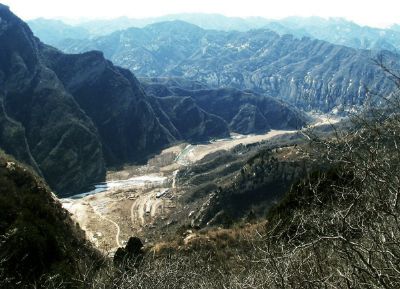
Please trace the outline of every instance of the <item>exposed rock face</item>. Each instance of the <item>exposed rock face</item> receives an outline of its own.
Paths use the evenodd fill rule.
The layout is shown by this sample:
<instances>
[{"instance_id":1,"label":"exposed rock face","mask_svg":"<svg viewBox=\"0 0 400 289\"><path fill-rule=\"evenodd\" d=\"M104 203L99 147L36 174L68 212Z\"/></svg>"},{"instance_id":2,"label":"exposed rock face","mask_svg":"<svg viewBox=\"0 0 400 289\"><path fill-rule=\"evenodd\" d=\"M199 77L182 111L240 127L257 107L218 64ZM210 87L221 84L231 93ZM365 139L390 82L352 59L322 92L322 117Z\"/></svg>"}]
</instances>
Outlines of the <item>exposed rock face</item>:
<instances>
[{"instance_id":1,"label":"exposed rock face","mask_svg":"<svg viewBox=\"0 0 400 289\"><path fill-rule=\"evenodd\" d=\"M42 173L53 189L62 194L75 192L104 178L106 165L117 165L142 159L148 154L161 148L175 139L165 127L161 125L139 83L130 72L114 66L102 56L101 52L92 52L79 55L65 55L58 51L39 42L24 23L10 12L5 6L0 9L1 24L0 40L2 44L0 53L1 99L0 119L3 124L1 131L0 146L13 155L33 166Z\"/></svg>"},{"instance_id":2,"label":"exposed rock face","mask_svg":"<svg viewBox=\"0 0 400 289\"><path fill-rule=\"evenodd\" d=\"M136 79L129 71L116 67L110 62L104 59L102 53L93 51L79 55L65 55L54 49L45 46L43 53L50 66L56 73L65 86L66 90L72 94L79 105L91 119L97 128L102 142L104 154L108 165L117 165L127 162L135 161L149 153L161 148L175 139L164 126L160 124L151 105Z\"/></svg>"},{"instance_id":3,"label":"exposed rock face","mask_svg":"<svg viewBox=\"0 0 400 289\"><path fill-rule=\"evenodd\" d=\"M116 265L124 263L122 262L127 262L131 261L131 262L136 259L136 261L140 260L143 256L143 244L141 240L137 237L130 237L125 248L121 247L116 250L113 260Z\"/></svg>"},{"instance_id":4,"label":"exposed rock face","mask_svg":"<svg viewBox=\"0 0 400 289\"><path fill-rule=\"evenodd\" d=\"M71 95L67 93L54 72L44 65L39 53L40 49L38 40L34 38L27 25L9 11L7 7L2 5L0 9L0 87L1 121L3 125L1 129L0 146L18 158L39 169L52 188L60 192L73 192L93 182L99 181L104 177L105 171L101 143L95 127L92 122L80 108Z\"/></svg>"},{"instance_id":5,"label":"exposed rock face","mask_svg":"<svg viewBox=\"0 0 400 289\"><path fill-rule=\"evenodd\" d=\"M286 100L302 108L330 111L334 109L344 110L363 105L368 97L367 89L387 96L393 89L393 84L373 62L374 54L369 51L355 49L305 37L300 39L289 35L280 36L272 31L263 29L240 32L223 32L203 29L180 21L153 24L142 29L133 28L121 31L89 41L69 41L61 46L65 51L76 52L97 49L104 51L107 58L141 76L175 76L200 81L215 87L232 87L240 89L250 89L259 93ZM397 62L398 57L395 53L385 52L388 61Z\"/></svg>"}]
</instances>

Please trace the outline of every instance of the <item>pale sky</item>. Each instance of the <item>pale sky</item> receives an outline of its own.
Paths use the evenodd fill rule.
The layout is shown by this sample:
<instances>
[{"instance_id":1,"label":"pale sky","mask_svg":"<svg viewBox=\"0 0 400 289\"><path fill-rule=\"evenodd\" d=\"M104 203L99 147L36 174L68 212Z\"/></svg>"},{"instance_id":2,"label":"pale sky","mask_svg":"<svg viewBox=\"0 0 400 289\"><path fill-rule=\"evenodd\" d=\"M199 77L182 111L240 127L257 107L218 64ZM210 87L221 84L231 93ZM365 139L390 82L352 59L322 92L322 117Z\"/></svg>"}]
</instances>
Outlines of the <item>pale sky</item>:
<instances>
[{"instance_id":1,"label":"pale sky","mask_svg":"<svg viewBox=\"0 0 400 289\"><path fill-rule=\"evenodd\" d=\"M96 0L89 1L81 0L0 0L1 3L8 5L15 14L25 20L42 17L47 18L113 18L124 16L135 18L144 18L179 13L216 13L228 16L237 16L241 17L258 16L274 19L292 16L342 17L360 24L379 27L384 27L394 23L400 23L400 0L297 0L177 0Z\"/></svg>"}]
</instances>

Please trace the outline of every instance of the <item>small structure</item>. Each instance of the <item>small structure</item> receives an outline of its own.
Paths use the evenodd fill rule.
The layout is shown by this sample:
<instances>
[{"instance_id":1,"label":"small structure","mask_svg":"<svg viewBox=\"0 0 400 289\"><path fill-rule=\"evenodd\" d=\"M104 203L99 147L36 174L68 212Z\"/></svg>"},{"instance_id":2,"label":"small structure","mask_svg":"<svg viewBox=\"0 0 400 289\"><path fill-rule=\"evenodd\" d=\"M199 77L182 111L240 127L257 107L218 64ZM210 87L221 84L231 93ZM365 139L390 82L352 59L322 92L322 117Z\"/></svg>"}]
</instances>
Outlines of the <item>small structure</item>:
<instances>
[{"instance_id":1,"label":"small structure","mask_svg":"<svg viewBox=\"0 0 400 289\"><path fill-rule=\"evenodd\" d=\"M150 215L151 211L151 204L149 201L146 205L145 212L146 215Z\"/></svg>"},{"instance_id":2,"label":"small structure","mask_svg":"<svg viewBox=\"0 0 400 289\"><path fill-rule=\"evenodd\" d=\"M156 194L156 198L160 198L169 192L169 189L165 189L161 191Z\"/></svg>"}]
</instances>

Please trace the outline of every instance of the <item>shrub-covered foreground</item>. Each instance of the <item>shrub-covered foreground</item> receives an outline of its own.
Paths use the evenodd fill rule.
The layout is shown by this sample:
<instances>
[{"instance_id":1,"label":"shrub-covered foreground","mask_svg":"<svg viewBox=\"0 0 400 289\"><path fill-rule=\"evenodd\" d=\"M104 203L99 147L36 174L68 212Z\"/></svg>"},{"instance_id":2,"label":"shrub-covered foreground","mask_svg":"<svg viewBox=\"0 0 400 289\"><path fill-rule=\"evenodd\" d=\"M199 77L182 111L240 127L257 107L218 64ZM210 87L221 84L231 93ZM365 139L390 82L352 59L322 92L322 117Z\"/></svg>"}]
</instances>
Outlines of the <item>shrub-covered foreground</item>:
<instances>
[{"instance_id":1,"label":"shrub-covered foreground","mask_svg":"<svg viewBox=\"0 0 400 289\"><path fill-rule=\"evenodd\" d=\"M81 268L87 268L89 264L101 264L102 257L86 243L83 231L71 220L69 215L61 206L42 180L31 170L21 165L0 151L0 288L35 288L45 284L49 276L70 280L79 275Z\"/></svg>"},{"instance_id":2,"label":"shrub-covered foreground","mask_svg":"<svg viewBox=\"0 0 400 289\"><path fill-rule=\"evenodd\" d=\"M321 162L329 164L330 170L315 172L294 186L278 206L271 210L265 223L247 224L228 229L214 229L189 234L183 239L156 245L143 256L115 266L110 263L92 274L85 280L77 278L77 288L400 288L400 210L399 206L400 182L400 152L398 146L400 142L400 119L398 115L385 112L385 116L357 122L353 132L337 133L336 137L329 139L312 138L312 157L318 156ZM69 286L60 279L54 278L54 283L47 283L49 288L63 288Z\"/></svg>"}]
</instances>

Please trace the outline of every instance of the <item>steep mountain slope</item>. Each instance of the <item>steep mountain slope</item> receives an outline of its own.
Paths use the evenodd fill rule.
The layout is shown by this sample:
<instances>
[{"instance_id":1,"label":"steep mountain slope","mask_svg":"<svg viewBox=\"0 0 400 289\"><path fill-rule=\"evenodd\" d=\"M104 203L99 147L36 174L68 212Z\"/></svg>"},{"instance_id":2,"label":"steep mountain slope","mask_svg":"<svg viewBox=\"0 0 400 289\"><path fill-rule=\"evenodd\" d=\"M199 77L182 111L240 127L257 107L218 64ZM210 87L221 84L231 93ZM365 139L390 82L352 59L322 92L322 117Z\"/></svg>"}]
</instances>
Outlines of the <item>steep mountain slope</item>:
<instances>
[{"instance_id":1,"label":"steep mountain slope","mask_svg":"<svg viewBox=\"0 0 400 289\"><path fill-rule=\"evenodd\" d=\"M4 93L0 97L0 143L3 149L13 154L16 158L33 167L40 174L40 170L31 153L25 135L25 130L23 126L19 123L10 118L6 113L4 105Z\"/></svg>"},{"instance_id":2,"label":"steep mountain slope","mask_svg":"<svg viewBox=\"0 0 400 289\"><path fill-rule=\"evenodd\" d=\"M100 254L90 247L85 238L84 232L73 222L68 213L62 207L40 178L18 163L0 152L0 234L1 238L0 247L0 288L25 288L26 283L44 285L46 278L43 274L62 280L72 280L73 276L77 276L79 267L87 263L100 260Z\"/></svg>"},{"instance_id":3,"label":"steep mountain slope","mask_svg":"<svg viewBox=\"0 0 400 289\"><path fill-rule=\"evenodd\" d=\"M210 138L215 137L225 137L229 136L229 131L227 123L221 118L205 111L197 105L195 101L190 97L181 97L171 96L169 97L159 98L158 102L173 124L180 133L182 138L191 141L203 141L205 132Z\"/></svg>"},{"instance_id":4,"label":"steep mountain slope","mask_svg":"<svg viewBox=\"0 0 400 289\"><path fill-rule=\"evenodd\" d=\"M39 169L51 186L58 191L75 191L88 184L102 179L105 172L101 144L95 127L92 122L79 107L72 96L66 92L54 72L43 65L39 52L40 48L37 40L33 36L27 25L11 13L6 6L0 5L0 43L0 88L2 129L1 146L9 153Z\"/></svg>"},{"instance_id":5,"label":"steep mountain slope","mask_svg":"<svg viewBox=\"0 0 400 289\"><path fill-rule=\"evenodd\" d=\"M363 105L366 99L367 89L388 94L393 89L393 85L373 62L374 54L368 51L354 49L308 38L299 39L289 35L280 36L272 31L260 29L243 32L223 32L207 30L180 21L152 24L142 29L134 28L118 32L89 41L69 41L62 46L66 52L77 52L98 49L104 51L107 58L141 76L175 76L203 82L214 87L232 87L240 89L251 89L259 93L283 99L303 108L327 111L336 110L346 110L355 106ZM397 62L397 55L386 51L386 58L390 61Z\"/></svg>"},{"instance_id":6,"label":"steep mountain slope","mask_svg":"<svg viewBox=\"0 0 400 289\"><path fill-rule=\"evenodd\" d=\"M166 102L172 99L180 99L184 98L187 102L189 97L194 102L202 109L223 119L229 125L229 129L234 132L243 134L256 133L264 133L272 129L295 129L300 128L306 124L308 120L307 116L288 104L273 98L260 95L250 91L242 91L235 89L228 88L222 89L212 89L203 87L195 83L186 82L182 83L178 81L161 79L153 79L151 80L143 80L143 85L146 91L150 95L159 96L159 102Z\"/></svg>"},{"instance_id":7,"label":"steep mountain slope","mask_svg":"<svg viewBox=\"0 0 400 289\"><path fill-rule=\"evenodd\" d=\"M90 52L80 55L66 55L52 48L44 47L41 52L48 65L57 75L68 92L72 94L79 105L91 119L97 128L100 136L107 165L117 165L126 162L132 162L139 159L141 154L145 154L154 151L175 140L168 130L160 124L147 97L141 89L139 83L131 73L115 66L104 58L100 52Z\"/></svg>"}]
</instances>

